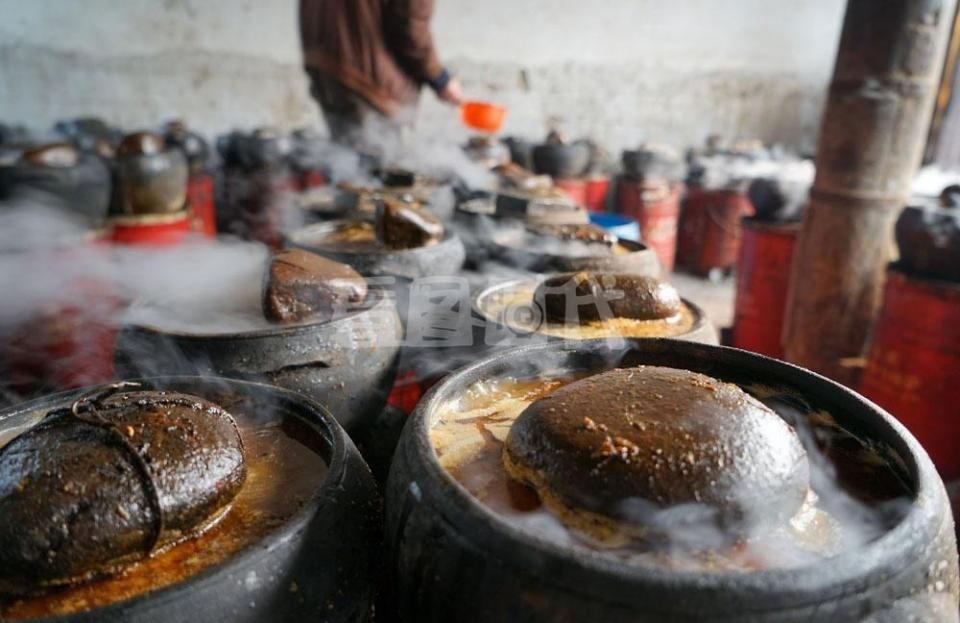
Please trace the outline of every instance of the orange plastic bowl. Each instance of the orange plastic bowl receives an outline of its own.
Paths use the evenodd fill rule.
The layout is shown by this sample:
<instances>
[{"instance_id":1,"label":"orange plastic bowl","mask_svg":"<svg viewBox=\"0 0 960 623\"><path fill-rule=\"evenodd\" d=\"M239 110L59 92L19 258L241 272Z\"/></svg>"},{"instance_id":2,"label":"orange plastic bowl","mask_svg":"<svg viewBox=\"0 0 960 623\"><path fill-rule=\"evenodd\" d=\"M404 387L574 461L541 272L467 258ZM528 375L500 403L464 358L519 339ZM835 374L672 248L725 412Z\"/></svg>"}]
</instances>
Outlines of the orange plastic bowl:
<instances>
[{"instance_id":1,"label":"orange plastic bowl","mask_svg":"<svg viewBox=\"0 0 960 623\"><path fill-rule=\"evenodd\" d=\"M472 101L464 103L461 110L462 115L462 119L465 125L476 130L488 132L497 132L502 125L507 112L506 108L492 103Z\"/></svg>"}]
</instances>

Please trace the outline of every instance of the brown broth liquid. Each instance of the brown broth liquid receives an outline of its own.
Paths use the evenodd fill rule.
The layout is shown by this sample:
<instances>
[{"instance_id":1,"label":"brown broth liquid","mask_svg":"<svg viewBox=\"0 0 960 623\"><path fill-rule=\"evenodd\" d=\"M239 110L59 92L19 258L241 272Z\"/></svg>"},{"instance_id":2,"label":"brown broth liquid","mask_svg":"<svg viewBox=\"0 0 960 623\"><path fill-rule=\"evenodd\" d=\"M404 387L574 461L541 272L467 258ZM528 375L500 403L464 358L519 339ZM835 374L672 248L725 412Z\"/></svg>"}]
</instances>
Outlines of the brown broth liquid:
<instances>
[{"instance_id":1,"label":"brown broth liquid","mask_svg":"<svg viewBox=\"0 0 960 623\"><path fill-rule=\"evenodd\" d=\"M814 493L788 525L771 534L721 550L705 551L653 548L635 542L615 545L600 543L566 526L544 506L533 489L511 478L503 467L501 457L504 443L513 421L532 402L579 378L573 375L545 375L538 379L493 381L480 383L471 388L458 400L439 409L431 430L431 440L441 465L471 494L509 523L547 540L612 556L626 563L688 570L749 572L763 569L796 567L836 554L854 542L854 532L860 533L860 526L842 516L834 516L823 508ZM828 417L822 414L818 434L823 442L823 453L835 466L841 486L853 489L851 498L878 503L908 496L907 486L898 481L882 458L834 425ZM750 391L762 399L763 388Z\"/></svg>"},{"instance_id":2,"label":"brown broth liquid","mask_svg":"<svg viewBox=\"0 0 960 623\"><path fill-rule=\"evenodd\" d=\"M314 433L293 417L265 424L255 424L243 418L242 406L228 407L238 420L245 446L247 473L245 482L228 513L219 522L197 538L183 542L132 566L120 574L89 581L75 586L25 598L0 601L0 620L14 620L75 613L112 604L175 584L222 563L235 554L254 544L290 519L312 496L324 479L328 467L315 447Z\"/></svg>"}]
</instances>

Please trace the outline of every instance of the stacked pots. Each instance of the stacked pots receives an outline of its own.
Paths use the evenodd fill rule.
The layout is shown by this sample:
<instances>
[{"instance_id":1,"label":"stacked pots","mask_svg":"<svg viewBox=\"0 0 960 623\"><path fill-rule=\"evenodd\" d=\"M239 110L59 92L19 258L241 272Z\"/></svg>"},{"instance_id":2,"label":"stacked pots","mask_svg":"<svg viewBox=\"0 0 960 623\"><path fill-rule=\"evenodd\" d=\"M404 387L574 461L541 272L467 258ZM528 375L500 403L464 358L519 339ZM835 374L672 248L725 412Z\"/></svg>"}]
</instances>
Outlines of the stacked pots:
<instances>
[{"instance_id":1,"label":"stacked pots","mask_svg":"<svg viewBox=\"0 0 960 623\"><path fill-rule=\"evenodd\" d=\"M146 132L139 132L126 136L118 147L114 164L114 185L111 212L111 239L118 244L155 246L169 246L181 243L191 232L189 213L186 202L188 174L187 161L179 149L167 148L161 136Z\"/></svg>"}]
</instances>

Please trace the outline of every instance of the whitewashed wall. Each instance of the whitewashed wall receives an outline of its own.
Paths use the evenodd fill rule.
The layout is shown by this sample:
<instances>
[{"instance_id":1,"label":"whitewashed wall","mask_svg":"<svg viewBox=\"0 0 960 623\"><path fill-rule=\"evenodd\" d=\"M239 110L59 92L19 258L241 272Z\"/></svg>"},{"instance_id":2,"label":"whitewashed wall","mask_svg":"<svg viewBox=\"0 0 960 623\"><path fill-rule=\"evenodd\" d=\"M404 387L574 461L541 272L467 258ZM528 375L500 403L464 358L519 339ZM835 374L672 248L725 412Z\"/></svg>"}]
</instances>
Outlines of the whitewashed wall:
<instances>
[{"instance_id":1,"label":"whitewashed wall","mask_svg":"<svg viewBox=\"0 0 960 623\"><path fill-rule=\"evenodd\" d=\"M469 95L496 99L511 107L506 132L539 137L554 117L569 134L593 136L614 149L646 139L687 145L714 131L740 138L757 137L806 149L814 143L825 88L832 68L844 3L840 0L439 0L434 30L444 59L462 76ZM62 117L96 113L128 127L150 126L172 116L183 116L211 134L235 126L276 123L287 127L320 123L300 68L296 0L0 0L0 119L43 127ZM420 112L421 127L459 134L456 116L425 93Z\"/></svg>"}]
</instances>

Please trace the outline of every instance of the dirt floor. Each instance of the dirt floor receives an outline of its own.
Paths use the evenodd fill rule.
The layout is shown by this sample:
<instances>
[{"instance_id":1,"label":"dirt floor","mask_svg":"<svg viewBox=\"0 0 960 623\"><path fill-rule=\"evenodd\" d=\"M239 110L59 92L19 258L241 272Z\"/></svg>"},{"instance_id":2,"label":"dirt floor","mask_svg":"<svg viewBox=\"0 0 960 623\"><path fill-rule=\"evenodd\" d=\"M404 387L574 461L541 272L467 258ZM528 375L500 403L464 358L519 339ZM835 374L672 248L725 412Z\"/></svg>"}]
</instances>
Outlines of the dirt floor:
<instances>
[{"instance_id":1,"label":"dirt floor","mask_svg":"<svg viewBox=\"0 0 960 623\"><path fill-rule=\"evenodd\" d=\"M733 275L724 276L716 281L682 272L675 272L670 279L682 296L702 307L718 329L728 328L732 325L734 316L735 279Z\"/></svg>"}]
</instances>

